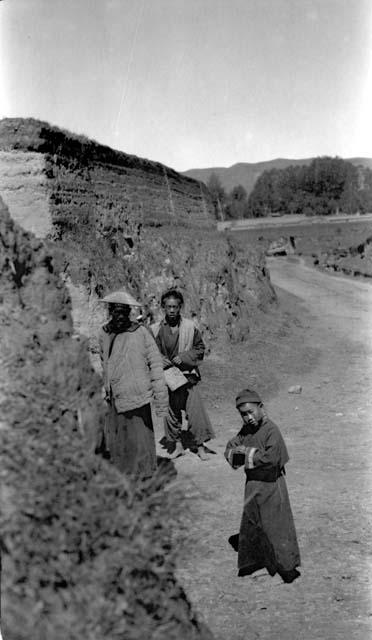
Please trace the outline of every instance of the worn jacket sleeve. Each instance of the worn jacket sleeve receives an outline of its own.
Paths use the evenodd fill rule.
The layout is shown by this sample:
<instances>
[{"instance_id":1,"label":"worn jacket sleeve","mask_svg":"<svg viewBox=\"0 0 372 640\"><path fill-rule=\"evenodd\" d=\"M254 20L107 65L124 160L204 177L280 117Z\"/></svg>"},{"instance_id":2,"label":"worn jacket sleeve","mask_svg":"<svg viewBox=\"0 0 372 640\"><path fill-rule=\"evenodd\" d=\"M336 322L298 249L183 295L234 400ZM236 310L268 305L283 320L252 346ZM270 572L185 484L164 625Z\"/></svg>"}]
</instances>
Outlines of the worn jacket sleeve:
<instances>
[{"instance_id":1,"label":"worn jacket sleeve","mask_svg":"<svg viewBox=\"0 0 372 640\"><path fill-rule=\"evenodd\" d=\"M195 367L203 360L205 349L205 345L202 338L200 331L195 327L193 339L193 344L191 349L178 353L178 355L182 361L181 370L183 367L187 368L191 368Z\"/></svg>"},{"instance_id":2,"label":"worn jacket sleeve","mask_svg":"<svg viewBox=\"0 0 372 640\"><path fill-rule=\"evenodd\" d=\"M281 457L280 442L278 435L274 431L270 431L267 436L263 445L258 447L246 447L246 456L245 469L251 469L259 467L279 466Z\"/></svg>"},{"instance_id":3,"label":"worn jacket sleeve","mask_svg":"<svg viewBox=\"0 0 372 640\"><path fill-rule=\"evenodd\" d=\"M159 416L166 414L168 409L168 391L164 377L162 357L153 337L148 330L144 328L144 332L147 362L149 367L151 383L153 389L155 409Z\"/></svg>"}]
</instances>

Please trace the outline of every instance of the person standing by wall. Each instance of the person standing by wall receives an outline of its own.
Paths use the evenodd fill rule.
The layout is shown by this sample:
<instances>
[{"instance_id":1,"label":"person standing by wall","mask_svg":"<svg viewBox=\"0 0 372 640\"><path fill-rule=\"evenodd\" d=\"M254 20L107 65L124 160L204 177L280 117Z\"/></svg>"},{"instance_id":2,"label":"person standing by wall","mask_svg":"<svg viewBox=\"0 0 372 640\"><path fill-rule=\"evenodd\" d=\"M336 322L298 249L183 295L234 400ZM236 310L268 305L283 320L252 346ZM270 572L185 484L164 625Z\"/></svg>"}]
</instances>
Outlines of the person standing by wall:
<instances>
[{"instance_id":1,"label":"person standing by wall","mask_svg":"<svg viewBox=\"0 0 372 640\"><path fill-rule=\"evenodd\" d=\"M155 399L155 407L158 415L165 416L168 408L168 394L164 376L162 359L153 337L147 328L137 322L132 322L130 318L131 307L141 306L127 291L119 290L108 295L101 300L108 305L109 322L102 327L99 338L101 360L103 369L104 384L108 409L105 426L105 441L112 461L119 470L135 476L151 476L156 469L157 463L154 434L151 411L151 401Z\"/></svg>"},{"instance_id":2,"label":"person standing by wall","mask_svg":"<svg viewBox=\"0 0 372 640\"><path fill-rule=\"evenodd\" d=\"M238 576L249 575L260 569L266 568L269 574L273 577L277 572L285 583L291 583L301 575L297 568L300 564L300 556L294 523L285 480L285 466L289 459L285 443L278 427L267 416L260 397L254 390L244 389L236 396L236 406L244 423L238 434L227 443L225 457L234 470L244 465L246 477L244 505L239 534L231 535L228 541L238 553Z\"/></svg>"},{"instance_id":3,"label":"person standing by wall","mask_svg":"<svg viewBox=\"0 0 372 640\"><path fill-rule=\"evenodd\" d=\"M161 305L165 313L164 319L160 322L153 324L151 328L163 358L163 364L166 374L173 366L180 370L185 377L185 384L173 390L168 387L169 399L169 406L167 415L164 420L165 438L172 452L170 457L175 458L186 453L181 439L182 427L182 410L185 410L188 426L189 448L197 453L201 460L208 460L208 456L205 448L204 443L214 437L214 431L197 386L201 378L198 366L204 356L205 346L200 333L192 320L181 316L181 311L184 301L182 293L172 287L161 296Z\"/></svg>"}]
</instances>

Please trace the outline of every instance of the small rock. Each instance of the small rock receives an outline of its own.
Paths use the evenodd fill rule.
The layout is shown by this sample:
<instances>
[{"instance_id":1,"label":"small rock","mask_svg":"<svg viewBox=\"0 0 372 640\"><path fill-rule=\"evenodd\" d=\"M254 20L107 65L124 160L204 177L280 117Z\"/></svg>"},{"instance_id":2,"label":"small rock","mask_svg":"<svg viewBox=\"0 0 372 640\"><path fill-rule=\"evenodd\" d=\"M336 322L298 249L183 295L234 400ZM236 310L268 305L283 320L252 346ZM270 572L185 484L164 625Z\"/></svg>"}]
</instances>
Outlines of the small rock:
<instances>
[{"instance_id":1,"label":"small rock","mask_svg":"<svg viewBox=\"0 0 372 640\"><path fill-rule=\"evenodd\" d=\"M335 414L337 415L335 416L339 417L343 416L343 413L340 412Z\"/></svg>"},{"instance_id":2,"label":"small rock","mask_svg":"<svg viewBox=\"0 0 372 640\"><path fill-rule=\"evenodd\" d=\"M299 385L294 385L290 387L289 386L288 393L296 394L300 394L302 391L302 387Z\"/></svg>"}]
</instances>

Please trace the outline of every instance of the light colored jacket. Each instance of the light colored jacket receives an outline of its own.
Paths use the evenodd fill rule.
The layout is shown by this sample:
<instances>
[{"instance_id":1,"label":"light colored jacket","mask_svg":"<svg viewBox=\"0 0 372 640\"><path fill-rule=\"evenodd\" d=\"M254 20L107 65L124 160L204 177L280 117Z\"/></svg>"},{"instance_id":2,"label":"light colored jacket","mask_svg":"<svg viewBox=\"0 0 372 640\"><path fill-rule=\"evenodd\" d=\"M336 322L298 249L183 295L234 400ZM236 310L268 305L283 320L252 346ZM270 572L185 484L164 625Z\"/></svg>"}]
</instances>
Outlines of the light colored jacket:
<instances>
[{"instance_id":1,"label":"light colored jacket","mask_svg":"<svg viewBox=\"0 0 372 640\"><path fill-rule=\"evenodd\" d=\"M179 328L179 352L186 351L192 349L195 330L195 323L191 319L183 318L182 316ZM162 321L154 323L150 326L151 330L155 338L156 338L159 332Z\"/></svg>"},{"instance_id":2,"label":"light colored jacket","mask_svg":"<svg viewBox=\"0 0 372 640\"><path fill-rule=\"evenodd\" d=\"M205 348L201 335L193 320L181 317L179 326L179 330L177 354L181 360L181 364L175 365L185 374L195 374L200 381L200 373L197 365L203 360ZM166 360L163 363L165 370L170 366L168 358L166 345L161 335L165 320L163 320L154 324L150 327L160 351Z\"/></svg>"},{"instance_id":3,"label":"light colored jacket","mask_svg":"<svg viewBox=\"0 0 372 640\"><path fill-rule=\"evenodd\" d=\"M99 336L100 352L103 371L104 384L106 391L113 399L115 407L118 412L125 412L142 406L154 400L155 408L158 415L166 415L168 407L168 394L163 371L162 357L153 337L145 327L139 325L131 330L113 336L102 329ZM110 347L113 339L111 355L109 355Z\"/></svg>"}]
</instances>

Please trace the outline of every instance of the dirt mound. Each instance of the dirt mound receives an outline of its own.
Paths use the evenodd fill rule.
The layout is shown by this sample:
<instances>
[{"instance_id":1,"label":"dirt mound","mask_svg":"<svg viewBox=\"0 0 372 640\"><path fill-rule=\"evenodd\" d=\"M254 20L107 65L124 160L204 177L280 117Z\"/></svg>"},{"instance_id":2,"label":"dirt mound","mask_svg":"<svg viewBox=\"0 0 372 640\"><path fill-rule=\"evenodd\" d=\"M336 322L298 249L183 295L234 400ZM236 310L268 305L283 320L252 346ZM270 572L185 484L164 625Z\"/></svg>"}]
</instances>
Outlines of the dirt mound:
<instances>
[{"instance_id":1,"label":"dirt mound","mask_svg":"<svg viewBox=\"0 0 372 640\"><path fill-rule=\"evenodd\" d=\"M0 122L0 164L4 168L0 182L0 191L13 205L12 210L25 228L31 228L52 239L58 248L59 268L69 284L74 306L74 318L79 317L79 331L85 325L83 316L92 318L89 329L82 332L89 336L103 320L97 299L111 288L127 287L140 299L151 318L159 318L159 297L166 287L177 285L185 292L186 312L195 318L205 333L206 338L237 341L245 339L254 321L256 309L266 309L275 298L261 250L246 246L211 229L213 205L209 192L202 184L180 175L162 165L112 150L86 138L73 135L42 122L30 119L5 119Z\"/></svg>"},{"instance_id":2,"label":"dirt mound","mask_svg":"<svg viewBox=\"0 0 372 640\"><path fill-rule=\"evenodd\" d=\"M37 120L17 118L7 118L0 121L0 192L16 219L26 228L44 236L49 233L60 235L82 224L105 226L107 219L114 217L122 227L141 224L158 225L174 222L203 227L214 227L214 207L208 190L204 184L180 174L164 165L111 149L85 137L79 136Z\"/></svg>"},{"instance_id":3,"label":"dirt mound","mask_svg":"<svg viewBox=\"0 0 372 640\"><path fill-rule=\"evenodd\" d=\"M372 232L372 222L363 216L355 216L355 220L345 222L341 219L339 223L335 220L328 222L326 218L318 220L312 220L306 224L281 225L246 231L240 231L240 235L245 241L248 246L259 246L269 255L288 255L292 253L308 258L314 264L327 270L339 272L346 275L372 277L372 246L371 242ZM285 246L285 237L288 241Z\"/></svg>"},{"instance_id":4,"label":"dirt mound","mask_svg":"<svg viewBox=\"0 0 372 640\"><path fill-rule=\"evenodd\" d=\"M7 640L79 640L85 636L95 640L123 637L129 640L151 639L211 639L211 634L195 617L185 594L175 578L174 528L180 498L166 483L166 476L161 472L148 484L134 486L101 458L93 455L102 420L101 382L90 366L86 339L72 337L71 306L67 290L58 275L53 253L44 243L14 224L0 200L0 279L1 285L0 316L2 331L0 342L1 460L1 493L0 530L3 566L2 585L2 631Z\"/></svg>"},{"instance_id":5,"label":"dirt mound","mask_svg":"<svg viewBox=\"0 0 372 640\"><path fill-rule=\"evenodd\" d=\"M346 275L372 277L372 236L369 236L366 240L357 245L349 247L345 249L334 249L330 252L325 253L321 253L319 257L314 258L314 264L325 269L342 273Z\"/></svg>"},{"instance_id":6,"label":"dirt mound","mask_svg":"<svg viewBox=\"0 0 372 640\"><path fill-rule=\"evenodd\" d=\"M247 338L260 309L267 311L276 298L266 267L263 253L253 247L248 248L215 231L206 231L196 236L193 230L177 227L168 227L163 229L144 230L134 238L133 247L128 246L122 233L118 231L111 239L89 235L84 230L57 243L60 259L59 269L70 277L73 284L74 317L79 318L76 329L89 336L93 336L103 319L99 298L110 290L125 287L131 291L136 298L142 301L145 315L149 321L157 320L161 317L160 302L161 293L173 285L184 291L185 303L185 315L195 319L210 346L218 342L238 342Z\"/></svg>"}]
</instances>

